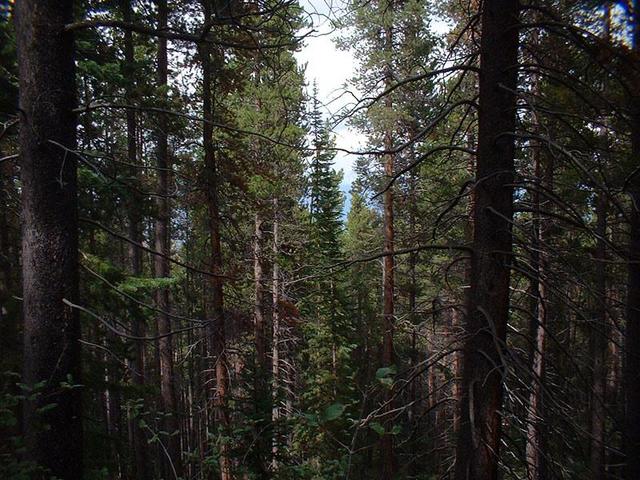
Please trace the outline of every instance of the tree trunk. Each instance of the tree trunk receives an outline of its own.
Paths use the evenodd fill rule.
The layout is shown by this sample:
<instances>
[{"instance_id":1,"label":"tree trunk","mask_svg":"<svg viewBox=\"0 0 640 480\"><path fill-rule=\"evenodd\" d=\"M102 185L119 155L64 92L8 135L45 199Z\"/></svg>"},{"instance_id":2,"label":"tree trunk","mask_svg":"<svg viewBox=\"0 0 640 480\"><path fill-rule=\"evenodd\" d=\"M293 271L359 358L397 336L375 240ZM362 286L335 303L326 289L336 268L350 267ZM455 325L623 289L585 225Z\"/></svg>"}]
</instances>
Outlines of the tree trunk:
<instances>
[{"instance_id":1,"label":"tree trunk","mask_svg":"<svg viewBox=\"0 0 640 480\"><path fill-rule=\"evenodd\" d=\"M409 361L409 375L413 375L409 387L409 400L408 419L411 430L410 451L413 459L409 464L408 471L409 475L417 475L418 441L420 418L420 401L418 395L418 390L420 386L421 375L416 374L419 367L420 354L417 343L417 331L419 327L416 311L417 307L418 285L417 278L418 252L410 252L408 260L408 269L409 285L408 298L409 320L411 331L411 339ZM417 173L413 169L409 174L409 203L408 207L409 213L409 237L414 242L416 238L417 208ZM417 129L412 124L410 138L415 138ZM411 159L416 159L415 148L411 147Z\"/></svg>"},{"instance_id":2,"label":"tree trunk","mask_svg":"<svg viewBox=\"0 0 640 480\"><path fill-rule=\"evenodd\" d=\"M210 294L211 338L212 356L215 362L216 390L214 397L215 419L225 438L229 436L230 423L227 409L228 377L226 352L225 323L222 270L221 226L219 207L219 166L216 158L213 140L213 127L212 123L214 118L212 60L211 50L209 44L202 44L201 49L203 72L203 109L204 113L203 134L206 195L209 222L208 226L211 245L211 263L212 275L209 281ZM223 440L220 449L219 463L221 480L230 480L232 476L228 440ZM206 21L210 19L212 14L210 1L204 0L203 4Z\"/></svg>"},{"instance_id":3,"label":"tree trunk","mask_svg":"<svg viewBox=\"0 0 640 480\"><path fill-rule=\"evenodd\" d=\"M394 349L393 340L395 324L394 309L394 227L393 190L390 186L384 193L383 198L384 233L383 290L383 336L382 363L384 367L391 367L394 362ZM394 449L394 436L390 434L384 434L380 441L381 457L382 461L381 480L392 479L396 469ZM384 173L387 180L392 179L394 172L394 154L388 153L384 156ZM393 29L390 25L385 30L385 49L389 54L393 48ZM384 148L389 153L393 148L393 134L390 127L387 127L384 137ZM386 395L384 412L389 414L393 409L393 392L391 388ZM385 68L385 87L389 88L393 83L392 68L389 62ZM390 95L386 95L384 102L385 107L389 112L394 107ZM390 418L385 417L385 427L387 431L391 429ZM393 8L390 2L389 8Z\"/></svg>"},{"instance_id":4,"label":"tree trunk","mask_svg":"<svg viewBox=\"0 0 640 480\"><path fill-rule=\"evenodd\" d=\"M280 321L279 303L280 287L280 276L278 259L279 251L279 212L278 199L274 196L273 203L274 212L273 229L273 242L272 246L273 252L272 275L272 300L273 304L272 313L272 413L271 419L274 431L272 445L272 470L277 472L278 466L279 442L279 430L278 426L280 418L280 344L281 340Z\"/></svg>"},{"instance_id":5,"label":"tree trunk","mask_svg":"<svg viewBox=\"0 0 640 480\"><path fill-rule=\"evenodd\" d=\"M129 418L134 458L134 469L133 474L136 479L145 480L150 479L151 470L148 465L147 442L145 433L139 426L140 419L130 413ZM124 68L126 101L130 103L133 96L134 84L134 52L133 35L130 30L124 30L124 45L125 63ZM137 165L136 113L134 109L126 109L127 146L127 161L131 165L129 175L132 179L138 176ZM129 369L131 373L131 381L141 395L144 388L144 341L134 340L132 355L129 364ZM138 244L142 243L141 215L140 214L141 196L134 191L129 192L130 200L128 207L128 237ZM130 310L132 336L141 337L145 336L144 319L138 307L131 305ZM140 249L134 245L129 245L129 260L132 277L142 277L142 257ZM124 22L132 23L131 1L127 0L121 0L120 5Z\"/></svg>"},{"instance_id":6,"label":"tree trunk","mask_svg":"<svg viewBox=\"0 0 640 480\"><path fill-rule=\"evenodd\" d=\"M605 406L606 398L608 336L609 329L607 313L607 295L606 266L605 262L606 256L607 200L603 194L598 194L596 201L596 211L597 221L596 232L598 236L596 250L596 274L595 297L596 307L595 318L591 333L592 388L591 395L590 455L590 471L592 480L605 480L605 430L606 410Z\"/></svg>"},{"instance_id":7,"label":"tree trunk","mask_svg":"<svg viewBox=\"0 0 640 480\"><path fill-rule=\"evenodd\" d=\"M497 478L501 431L501 418L499 414L503 393L503 352L506 340L506 329L509 313L509 290L512 243L511 224L513 213L514 140L507 134L514 131L516 102L514 93L517 81L518 27L518 0L486 0L483 4L482 21L480 89L479 130L475 193L474 232L470 290L468 299L464 350L460 431L457 443L455 473L456 480L493 480Z\"/></svg>"},{"instance_id":8,"label":"tree trunk","mask_svg":"<svg viewBox=\"0 0 640 480\"><path fill-rule=\"evenodd\" d=\"M534 187L533 196L534 209L532 262L534 270L531 285L531 289L534 300L532 316L532 335L533 345L531 353L531 384L526 424L527 432L525 451L528 480L543 480L545 476L543 435L541 429L543 422L543 402L546 334L548 311L547 273L548 259L548 254L545 249L545 243L549 226L549 220L542 211L541 189L550 190L552 187L552 168L549 162L543 166L540 143L532 143L536 183ZM534 131L538 131L538 117L534 113ZM533 80L535 90L537 88L537 78Z\"/></svg>"},{"instance_id":9,"label":"tree trunk","mask_svg":"<svg viewBox=\"0 0 640 480\"><path fill-rule=\"evenodd\" d=\"M63 382L80 383L80 328L77 312L62 301L76 302L78 290L78 265L77 256L78 238L76 157L68 149L76 149L75 77L73 36L64 31L64 26L72 21L73 0L22 0L16 3L16 36L20 79L19 96L22 125L20 132L20 155L22 206L22 255L24 335L24 384L33 387L39 384L35 399L25 401L24 420L27 459L47 469L50 475L66 480L83 478L81 392L79 388L60 388ZM56 407L39 414L38 409L53 403Z\"/></svg>"},{"instance_id":10,"label":"tree trunk","mask_svg":"<svg viewBox=\"0 0 640 480\"><path fill-rule=\"evenodd\" d=\"M14 240L9 233L13 228L13 223L10 218L11 214L9 202L10 196L9 192L14 193L15 189L13 179L13 164L8 161L0 162L0 365L7 370L15 370L21 356L19 352L21 345L18 331L21 326L13 307L16 302L11 300L14 293L14 279L17 268L19 256L16 251ZM0 149L0 159L4 154Z\"/></svg>"},{"instance_id":11,"label":"tree trunk","mask_svg":"<svg viewBox=\"0 0 640 480\"><path fill-rule=\"evenodd\" d=\"M265 423L269 417L268 409L267 384L268 367L266 349L265 314L264 309L265 305L263 253L263 246L264 238L262 212L258 208L255 214L253 246L254 262L254 332L256 353L254 389L254 400L258 422L256 426L257 443L256 464L261 479L266 477L266 460L270 443L265 432Z\"/></svg>"},{"instance_id":12,"label":"tree trunk","mask_svg":"<svg viewBox=\"0 0 640 480\"><path fill-rule=\"evenodd\" d=\"M171 333L171 319L165 312L169 312L169 289L164 287L157 290L155 296L156 308L159 310L156 315L158 333L161 337L158 342L161 401L166 415L164 419L164 429L170 435L161 438L167 452L163 457L163 470L165 478L171 478L182 475L179 433L179 427L174 374L173 343ZM157 214L155 225L155 250L163 254L155 256L155 275L159 278L170 278L170 264L166 257L170 256L170 208L168 196L169 192L168 126L167 117L160 113L157 118L156 140L157 144L157 169L158 181L156 202ZM167 84L168 74L167 39L159 37L157 65L158 86L164 89ZM166 0L158 0L158 29L166 29L168 12Z\"/></svg>"}]
</instances>

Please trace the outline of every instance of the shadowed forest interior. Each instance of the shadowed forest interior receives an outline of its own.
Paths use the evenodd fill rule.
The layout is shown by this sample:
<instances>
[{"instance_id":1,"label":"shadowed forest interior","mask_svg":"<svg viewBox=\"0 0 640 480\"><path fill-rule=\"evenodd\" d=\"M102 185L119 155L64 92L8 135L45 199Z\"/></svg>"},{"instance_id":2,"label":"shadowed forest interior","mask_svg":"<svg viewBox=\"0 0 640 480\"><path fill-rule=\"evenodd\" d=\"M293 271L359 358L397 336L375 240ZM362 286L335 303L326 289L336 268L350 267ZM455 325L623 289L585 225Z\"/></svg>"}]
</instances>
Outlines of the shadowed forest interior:
<instances>
[{"instance_id":1,"label":"shadowed forest interior","mask_svg":"<svg viewBox=\"0 0 640 480\"><path fill-rule=\"evenodd\" d=\"M0 5L0 479L328 480L640 480L640 0L1 0Z\"/></svg>"}]
</instances>

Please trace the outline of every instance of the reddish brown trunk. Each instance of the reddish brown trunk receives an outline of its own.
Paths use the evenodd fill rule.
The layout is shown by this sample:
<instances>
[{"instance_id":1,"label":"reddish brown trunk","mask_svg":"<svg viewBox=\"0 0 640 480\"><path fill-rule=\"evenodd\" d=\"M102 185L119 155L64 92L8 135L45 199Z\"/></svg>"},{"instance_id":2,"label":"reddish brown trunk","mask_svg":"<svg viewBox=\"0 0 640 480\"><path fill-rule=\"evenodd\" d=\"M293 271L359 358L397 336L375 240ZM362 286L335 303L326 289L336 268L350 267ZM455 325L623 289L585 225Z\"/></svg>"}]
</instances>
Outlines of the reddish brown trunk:
<instances>
[{"instance_id":1,"label":"reddish brown trunk","mask_svg":"<svg viewBox=\"0 0 640 480\"><path fill-rule=\"evenodd\" d=\"M25 401L24 420L27 458L48 470L49 475L66 480L81 479L83 475L81 406L81 389L60 388L62 382L80 383L80 328L77 312L64 303L64 299L76 303L78 289L77 252L78 243L76 158L67 149L76 149L75 83L73 35L64 32L64 26L72 21L73 2L69 0L23 0L16 3L16 37L20 78L19 97L22 125L20 132L20 158L22 205L22 255L24 335L24 384L31 386L43 382L34 399ZM56 407L39 414L38 409L53 403Z\"/></svg>"},{"instance_id":2,"label":"reddish brown trunk","mask_svg":"<svg viewBox=\"0 0 640 480\"><path fill-rule=\"evenodd\" d=\"M211 247L211 269L213 276L209 278L211 327L211 353L215 363L216 391L214 397L215 419L225 438L228 437L230 424L227 408L228 384L223 287L222 266L221 227L219 205L219 167L213 142L213 128L212 123L214 118L212 60L211 50L209 44L203 44L200 51L202 56L203 78L203 101L204 121L203 125L204 163L205 171L204 175L208 213L208 224ZM221 480L230 480L232 476L228 442L225 440L220 446L219 467ZM205 17L208 21L211 17L211 2L204 0L203 4Z\"/></svg>"},{"instance_id":3,"label":"reddish brown trunk","mask_svg":"<svg viewBox=\"0 0 640 480\"><path fill-rule=\"evenodd\" d=\"M160 287L155 294L155 303L158 310L156 315L158 334L162 337L158 340L160 383L162 406L167 414L164 418L164 428L170 435L161 439L165 445L166 453L163 457L163 468L165 479L182 475L182 467L179 434L179 427L174 375L173 342L171 333L171 319L165 312L169 312L169 289ZM161 252L164 256L155 256L155 275L160 278L170 278L170 265L165 256L170 256L170 241L169 230L170 220L168 160L168 147L167 120L165 115L159 114L157 120L157 129L156 133L157 149L158 184L156 201L157 217L155 224L155 250ZM157 66L158 86L163 88L167 85L168 73L167 42L166 38L159 38ZM158 26L160 30L167 28L167 0L158 0L159 11Z\"/></svg>"},{"instance_id":4,"label":"reddish brown trunk","mask_svg":"<svg viewBox=\"0 0 640 480\"><path fill-rule=\"evenodd\" d=\"M486 0L483 4L482 21L480 89L479 130L475 193L474 232L470 290L468 298L463 365L461 422L456 451L455 480L493 480L497 478L501 430L501 418L499 414L503 392L503 354L509 310L509 290L512 243L511 224L513 210L514 140L508 133L514 131L516 101L514 93L517 81L518 25L518 0Z\"/></svg>"}]
</instances>

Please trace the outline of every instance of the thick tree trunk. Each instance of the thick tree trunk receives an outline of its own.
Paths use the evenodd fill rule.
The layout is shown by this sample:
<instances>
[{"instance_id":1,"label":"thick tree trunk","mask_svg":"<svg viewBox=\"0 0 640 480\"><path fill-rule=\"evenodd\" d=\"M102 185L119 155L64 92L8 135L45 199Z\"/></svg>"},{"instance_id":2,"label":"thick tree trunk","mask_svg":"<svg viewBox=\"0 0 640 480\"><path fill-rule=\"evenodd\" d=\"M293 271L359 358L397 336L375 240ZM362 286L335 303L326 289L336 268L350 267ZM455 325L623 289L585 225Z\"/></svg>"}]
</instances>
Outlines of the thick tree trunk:
<instances>
[{"instance_id":1,"label":"thick tree trunk","mask_svg":"<svg viewBox=\"0 0 640 480\"><path fill-rule=\"evenodd\" d=\"M73 35L64 31L64 26L72 21L73 5L72 0L22 0L16 3L16 35L20 78L19 95L22 126L20 133L20 157L23 229L22 234L24 341L24 383L30 386L41 384L34 399L25 402L24 419L27 458L48 470L50 475L66 480L83 478L81 403L81 390L60 387L62 382L80 383L80 329L77 312L62 301L76 302L78 287L78 240L76 160L74 154L67 150L76 148L75 83ZM51 403L56 407L39 414L39 409Z\"/></svg>"},{"instance_id":2,"label":"thick tree trunk","mask_svg":"<svg viewBox=\"0 0 640 480\"><path fill-rule=\"evenodd\" d=\"M213 127L212 123L214 118L212 60L211 50L209 44L202 44L201 49L203 72L203 107L204 115L203 132L205 176L208 217L208 224L211 247L211 263L212 275L209 282L210 293L211 335L212 356L215 362L216 390L214 397L215 419L225 438L229 436L230 422L227 409L228 378L226 347L222 268L221 225L219 206L219 167L216 158L213 140ZM221 480L230 480L232 476L228 442L225 440L220 446L219 466ZM205 17L208 21L211 17L211 2L204 0L203 4Z\"/></svg>"},{"instance_id":3,"label":"thick tree trunk","mask_svg":"<svg viewBox=\"0 0 640 480\"><path fill-rule=\"evenodd\" d=\"M155 296L155 301L158 311L156 315L158 334L162 337L158 340L159 358L160 386L162 405L167 415L164 418L164 430L171 435L161 438L167 452L163 457L163 471L166 479L182 475L182 468L180 442L179 432L178 412L175 389L173 349L173 340L171 334L171 319L165 312L169 312L169 289L164 287L158 289ZM155 256L155 275L159 278L170 278L170 264L166 257L170 256L170 240L169 229L170 225L169 184L168 165L169 167L167 120L165 114L159 114L157 120L157 129L156 133L157 149L158 184L156 201L157 217L155 224L155 250L163 254ZM161 37L158 41L157 78L158 86L162 88L167 85L168 73L167 40ZM166 29L168 12L166 0L158 0L158 29Z\"/></svg>"},{"instance_id":4,"label":"thick tree trunk","mask_svg":"<svg viewBox=\"0 0 640 480\"><path fill-rule=\"evenodd\" d=\"M517 81L518 30L518 0L486 0L483 4L482 21L479 128L475 194L474 232L470 290L468 299L464 350L460 431L456 451L455 480L493 480L497 478L501 431L500 409L503 395L503 352L506 340L506 329L509 313L509 290L512 243L511 224L513 214L514 140L508 133L514 131L516 100L514 93Z\"/></svg>"}]
</instances>

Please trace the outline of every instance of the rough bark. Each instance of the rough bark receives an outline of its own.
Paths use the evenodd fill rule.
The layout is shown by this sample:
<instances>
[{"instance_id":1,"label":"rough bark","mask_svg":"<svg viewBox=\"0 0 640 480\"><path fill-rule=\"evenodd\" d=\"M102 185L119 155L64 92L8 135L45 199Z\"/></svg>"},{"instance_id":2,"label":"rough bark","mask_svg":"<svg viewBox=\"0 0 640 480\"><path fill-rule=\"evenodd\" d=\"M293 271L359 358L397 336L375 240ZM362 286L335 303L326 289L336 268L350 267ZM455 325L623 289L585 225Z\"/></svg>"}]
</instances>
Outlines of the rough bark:
<instances>
[{"instance_id":1,"label":"rough bark","mask_svg":"<svg viewBox=\"0 0 640 480\"><path fill-rule=\"evenodd\" d=\"M274 433L272 443L272 470L277 472L278 466L279 442L279 432L278 426L280 419L280 352L281 335L280 322L279 302L280 292L280 276L278 259L279 251L279 208L277 196L273 201L274 214L273 227L272 251L273 255L272 274L272 301L273 303L272 314L272 413L271 418L274 429Z\"/></svg>"},{"instance_id":2,"label":"rough bark","mask_svg":"<svg viewBox=\"0 0 640 480\"><path fill-rule=\"evenodd\" d=\"M473 250L471 265L471 280L465 328L460 430L456 449L455 480L493 480L497 478L501 430L500 410L503 394L503 354L509 310L509 290L512 243L511 224L513 213L514 140L508 133L514 131L516 99L513 93L517 82L518 24L518 0L486 0L481 14L482 34L480 49L480 95L478 147L476 172Z\"/></svg>"},{"instance_id":3,"label":"rough bark","mask_svg":"<svg viewBox=\"0 0 640 480\"><path fill-rule=\"evenodd\" d=\"M161 439L165 445L166 453L163 457L163 470L165 478L182 475L182 466L179 435L174 433L179 431L178 412L175 389L173 349L173 339L171 335L171 319L165 312L169 312L169 289L164 287L158 289L155 294L156 316L158 334L162 336L158 341L161 401L166 414L163 427L170 435ZM170 264L166 257L170 255L170 229L169 178L168 169L169 163L167 119L163 113L157 116L156 145L157 184L155 235L155 250L161 252L164 256L156 255L154 259L154 267L156 278L170 278ZM157 58L157 85L163 89L167 84L168 75L167 38L159 38ZM158 0L158 29L166 29L168 12L166 0Z\"/></svg>"},{"instance_id":4,"label":"rough bark","mask_svg":"<svg viewBox=\"0 0 640 480\"><path fill-rule=\"evenodd\" d=\"M230 422L227 409L228 381L225 329L225 321L222 270L223 265L221 239L221 224L219 198L219 167L213 142L213 131L212 122L214 118L212 58L211 47L207 44L202 44L201 50L203 73L203 110L204 114L203 131L206 200L208 212L208 225L211 248L210 253L211 270L213 275L209 280L209 297L211 321L211 353L215 363L216 389L214 397L215 419L224 436L228 437ZM230 480L232 476L228 442L220 444L219 468L221 480ZM212 15L211 2L203 0L205 19L210 19Z\"/></svg>"},{"instance_id":5,"label":"rough bark","mask_svg":"<svg viewBox=\"0 0 640 480\"><path fill-rule=\"evenodd\" d=\"M22 356L18 353L21 348L21 342L18 338L20 325L15 319L15 302L11 298L14 293L15 283L14 277L19 256L16 251L13 235L9 232L14 229L14 223L10 209L10 198L15 192L13 177L13 165L10 161L0 162L0 364L6 369L14 370L14 363ZM4 154L0 149L0 159Z\"/></svg>"},{"instance_id":6,"label":"rough bark","mask_svg":"<svg viewBox=\"0 0 640 480\"><path fill-rule=\"evenodd\" d=\"M81 383L80 328L77 312L62 301L76 302L78 287L78 241L76 157L67 150L76 148L75 83L74 48L72 34L64 32L64 26L72 21L73 4L71 0L22 0L16 4L16 34L20 80L19 97L22 125L20 132L20 161L22 200L22 255L24 335L24 383L32 387L42 383L34 400L25 401L24 424L27 458L47 469L50 475L66 480L83 478L81 403L81 389L60 388L62 382ZM39 414L38 409L50 403L56 407Z\"/></svg>"}]
</instances>

